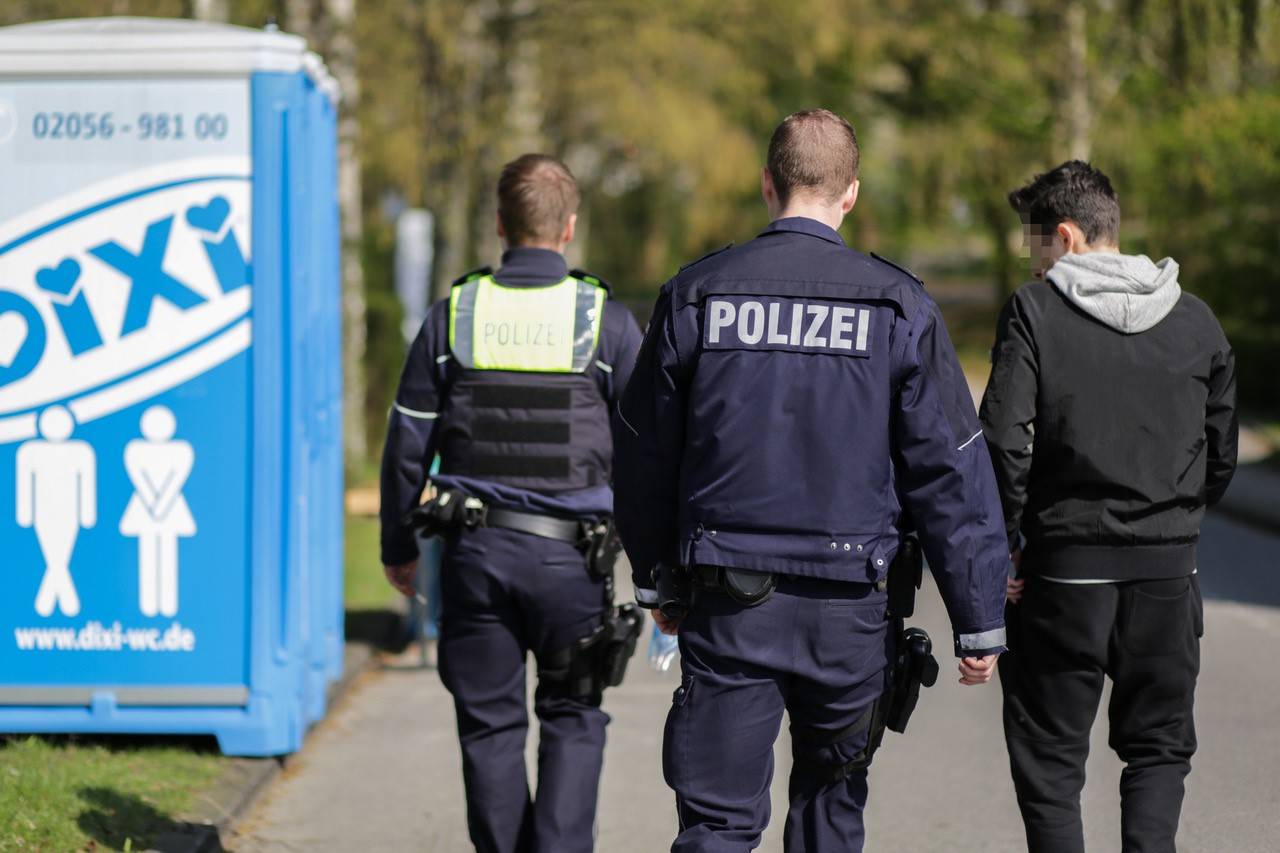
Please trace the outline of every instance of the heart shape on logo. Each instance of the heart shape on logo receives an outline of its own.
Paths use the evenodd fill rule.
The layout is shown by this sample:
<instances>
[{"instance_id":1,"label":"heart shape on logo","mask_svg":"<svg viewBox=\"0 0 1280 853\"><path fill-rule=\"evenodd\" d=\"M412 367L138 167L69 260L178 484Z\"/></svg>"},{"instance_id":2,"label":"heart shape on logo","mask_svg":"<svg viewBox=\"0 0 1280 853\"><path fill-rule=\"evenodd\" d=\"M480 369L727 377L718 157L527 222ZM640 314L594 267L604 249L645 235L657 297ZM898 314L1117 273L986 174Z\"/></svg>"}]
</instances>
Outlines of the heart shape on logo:
<instances>
[{"instance_id":1,"label":"heart shape on logo","mask_svg":"<svg viewBox=\"0 0 1280 853\"><path fill-rule=\"evenodd\" d=\"M27 339L29 330L27 321L23 316L15 311L0 313L0 369L7 369L12 366L17 356Z\"/></svg>"},{"instance_id":2,"label":"heart shape on logo","mask_svg":"<svg viewBox=\"0 0 1280 853\"><path fill-rule=\"evenodd\" d=\"M78 262L71 258L66 258L55 267L40 269L36 274L36 283L42 289L48 292L65 296L69 294L81 274L81 268Z\"/></svg>"},{"instance_id":3,"label":"heart shape on logo","mask_svg":"<svg viewBox=\"0 0 1280 853\"><path fill-rule=\"evenodd\" d=\"M210 234L217 234L226 220L230 212L230 205L224 196L217 196L204 206L193 206L187 209L186 217L189 224L194 228Z\"/></svg>"}]
</instances>

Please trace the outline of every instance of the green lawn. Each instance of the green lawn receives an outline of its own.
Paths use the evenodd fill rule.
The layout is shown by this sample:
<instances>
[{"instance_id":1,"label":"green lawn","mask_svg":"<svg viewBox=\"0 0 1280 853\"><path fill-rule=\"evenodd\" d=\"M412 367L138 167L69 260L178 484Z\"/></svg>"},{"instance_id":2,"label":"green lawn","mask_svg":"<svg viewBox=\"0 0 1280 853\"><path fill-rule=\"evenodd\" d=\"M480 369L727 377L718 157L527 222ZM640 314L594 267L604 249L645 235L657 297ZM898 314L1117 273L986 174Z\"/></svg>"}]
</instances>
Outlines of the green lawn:
<instances>
[{"instance_id":1,"label":"green lawn","mask_svg":"<svg viewBox=\"0 0 1280 853\"><path fill-rule=\"evenodd\" d=\"M346 609L351 610L369 610L386 608L394 600L395 592L385 579L379 559L379 524L378 519L348 515L347 520L345 542L345 567L344 586Z\"/></svg>"},{"instance_id":2,"label":"green lawn","mask_svg":"<svg viewBox=\"0 0 1280 853\"><path fill-rule=\"evenodd\" d=\"M0 852L21 851L144 850L173 825L191 804L195 795L210 784L226 760L218 753L212 739L81 737L26 737L0 738ZM395 594L384 578L378 558L378 519L352 516L347 519L345 590L347 609L366 610L386 608Z\"/></svg>"},{"instance_id":3,"label":"green lawn","mask_svg":"<svg viewBox=\"0 0 1280 853\"><path fill-rule=\"evenodd\" d=\"M224 759L214 751L213 742L191 741L53 737L18 737L0 739L0 851L144 850L162 833L175 826L174 817L190 806L194 792L212 783Z\"/></svg>"}]
</instances>

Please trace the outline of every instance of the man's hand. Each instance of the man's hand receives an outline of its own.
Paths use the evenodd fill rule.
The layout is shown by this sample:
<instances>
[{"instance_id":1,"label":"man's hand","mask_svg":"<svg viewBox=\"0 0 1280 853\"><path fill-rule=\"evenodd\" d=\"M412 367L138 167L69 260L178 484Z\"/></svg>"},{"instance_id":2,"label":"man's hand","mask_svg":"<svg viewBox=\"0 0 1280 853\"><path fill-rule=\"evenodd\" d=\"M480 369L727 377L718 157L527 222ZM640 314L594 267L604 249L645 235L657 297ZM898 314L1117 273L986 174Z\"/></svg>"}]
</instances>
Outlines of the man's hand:
<instances>
[{"instance_id":1,"label":"man's hand","mask_svg":"<svg viewBox=\"0 0 1280 853\"><path fill-rule=\"evenodd\" d=\"M681 618L670 618L663 614L661 610L656 608L652 611L655 622L662 633L674 636L678 634L679 626L682 620Z\"/></svg>"},{"instance_id":2,"label":"man's hand","mask_svg":"<svg viewBox=\"0 0 1280 853\"><path fill-rule=\"evenodd\" d=\"M1006 596L1007 601L1015 604L1019 602L1022 596L1025 585L1025 579L1013 578L1007 579Z\"/></svg>"},{"instance_id":3,"label":"man's hand","mask_svg":"<svg viewBox=\"0 0 1280 853\"><path fill-rule=\"evenodd\" d=\"M1022 551L1020 547L1009 555L1015 571L1015 576L1007 579L1006 598L1011 603L1016 603L1021 599L1025 585L1025 579L1017 577L1020 572L1020 567L1022 555Z\"/></svg>"},{"instance_id":4,"label":"man's hand","mask_svg":"<svg viewBox=\"0 0 1280 853\"><path fill-rule=\"evenodd\" d=\"M398 565L384 565L384 572L390 584L403 595L411 598L415 596L415 589L413 585L413 581L419 561L414 561Z\"/></svg>"},{"instance_id":5,"label":"man's hand","mask_svg":"<svg viewBox=\"0 0 1280 853\"><path fill-rule=\"evenodd\" d=\"M996 669L996 663L999 653L978 658L966 657L959 662L960 683L966 685L976 685L988 683L991 679Z\"/></svg>"}]
</instances>

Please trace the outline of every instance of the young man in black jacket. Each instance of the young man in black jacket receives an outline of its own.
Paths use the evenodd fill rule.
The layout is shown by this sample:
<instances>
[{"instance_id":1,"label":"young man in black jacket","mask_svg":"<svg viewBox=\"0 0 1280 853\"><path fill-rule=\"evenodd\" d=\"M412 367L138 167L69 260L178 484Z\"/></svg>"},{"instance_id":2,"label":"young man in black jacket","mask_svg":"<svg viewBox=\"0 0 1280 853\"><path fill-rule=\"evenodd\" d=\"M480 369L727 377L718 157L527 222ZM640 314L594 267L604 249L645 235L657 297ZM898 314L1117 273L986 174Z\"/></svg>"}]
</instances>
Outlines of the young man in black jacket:
<instances>
[{"instance_id":1,"label":"young man in black jacket","mask_svg":"<svg viewBox=\"0 0 1280 853\"><path fill-rule=\"evenodd\" d=\"M1020 574L1009 582L1008 651L1000 660L1006 738L1017 795L1031 853L1083 853L1080 804L1090 732L1107 675L1114 681L1109 710L1111 746L1126 764L1120 785L1124 852L1173 851L1186 777L1196 745L1192 711L1204 617L1196 573L1196 545L1205 508L1223 497L1236 461L1235 367L1231 348L1208 306L1179 287L1177 263L1118 253L1119 206L1108 177L1085 163L1071 160L1008 196L1028 232L1037 281L1015 292L999 319L991 379L979 413L999 481L1010 547Z\"/></svg>"}]
</instances>

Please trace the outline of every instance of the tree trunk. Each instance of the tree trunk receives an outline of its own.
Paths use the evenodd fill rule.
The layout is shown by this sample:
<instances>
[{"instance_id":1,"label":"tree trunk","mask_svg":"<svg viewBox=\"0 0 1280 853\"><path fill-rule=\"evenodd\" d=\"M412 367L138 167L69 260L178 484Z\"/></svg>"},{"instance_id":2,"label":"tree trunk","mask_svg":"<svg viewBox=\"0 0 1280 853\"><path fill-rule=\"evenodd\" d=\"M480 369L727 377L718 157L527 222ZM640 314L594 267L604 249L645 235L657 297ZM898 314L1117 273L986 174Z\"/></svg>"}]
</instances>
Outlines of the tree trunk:
<instances>
[{"instance_id":1,"label":"tree trunk","mask_svg":"<svg viewBox=\"0 0 1280 853\"><path fill-rule=\"evenodd\" d=\"M1091 149L1092 111L1089 87L1088 64L1087 10L1085 0L1070 0L1065 9L1067 52L1067 94L1065 116L1068 156L1072 159L1088 160Z\"/></svg>"},{"instance_id":2,"label":"tree trunk","mask_svg":"<svg viewBox=\"0 0 1280 853\"><path fill-rule=\"evenodd\" d=\"M1190 76L1190 37L1188 31L1187 12L1185 6L1185 0L1172 0L1172 25L1170 57L1170 62L1173 78L1183 90L1188 87Z\"/></svg>"},{"instance_id":3,"label":"tree trunk","mask_svg":"<svg viewBox=\"0 0 1280 853\"><path fill-rule=\"evenodd\" d=\"M193 16L199 20L209 22L226 22L228 18L228 7L227 0L193 0L192 8Z\"/></svg>"},{"instance_id":4,"label":"tree trunk","mask_svg":"<svg viewBox=\"0 0 1280 853\"><path fill-rule=\"evenodd\" d=\"M338 194L341 217L343 349L344 399L343 403L344 455L348 468L357 468L368 458L364 364L367 334L362 255L362 204L358 120L359 88L356 70L356 45L353 37L357 0L286 0L287 29L307 38L310 46L323 56L342 93L338 122Z\"/></svg>"},{"instance_id":5,"label":"tree trunk","mask_svg":"<svg viewBox=\"0 0 1280 853\"><path fill-rule=\"evenodd\" d=\"M1256 63L1258 48L1258 34L1260 14L1260 0L1240 0L1239 6L1240 18L1239 43L1239 89L1243 91L1253 83L1256 75Z\"/></svg>"},{"instance_id":6,"label":"tree trunk","mask_svg":"<svg viewBox=\"0 0 1280 853\"><path fill-rule=\"evenodd\" d=\"M366 345L365 289L361 259L363 220L358 116L359 86L356 70L357 50L353 36L357 0L324 0L324 9L329 19L331 38L326 50L326 59L341 88L343 100L338 122L339 150L338 192L341 214L343 323L344 414L345 454L349 467L363 461L369 455L365 419L366 403L364 360Z\"/></svg>"},{"instance_id":7,"label":"tree trunk","mask_svg":"<svg viewBox=\"0 0 1280 853\"><path fill-rule=\"evenodd\" d=\"M416 32L423 119L422 138L433 154L424 176L423 198L436 215L437 225L433 296L440 299L448 295L450 281L465 272L474 255L472 237L475 232L476 169L482 168L480 134L494 129L480 126L485 106L483 71L491 49L486 28L494 9L485 4L465 3L452 30L440 32L441 23L422 18ZM446 56L445 39L451 41L457 56Z\"/></svg>"}]
</instances>

